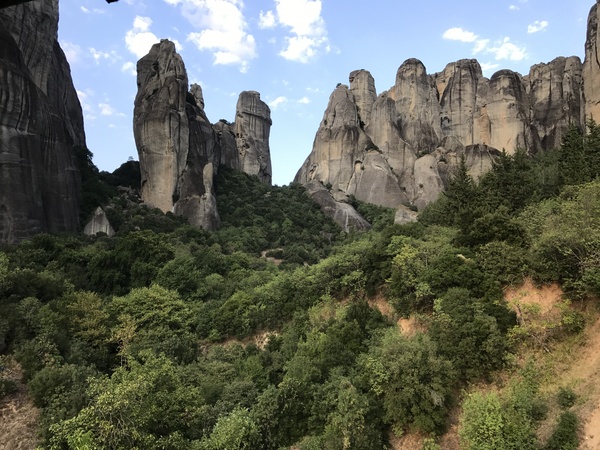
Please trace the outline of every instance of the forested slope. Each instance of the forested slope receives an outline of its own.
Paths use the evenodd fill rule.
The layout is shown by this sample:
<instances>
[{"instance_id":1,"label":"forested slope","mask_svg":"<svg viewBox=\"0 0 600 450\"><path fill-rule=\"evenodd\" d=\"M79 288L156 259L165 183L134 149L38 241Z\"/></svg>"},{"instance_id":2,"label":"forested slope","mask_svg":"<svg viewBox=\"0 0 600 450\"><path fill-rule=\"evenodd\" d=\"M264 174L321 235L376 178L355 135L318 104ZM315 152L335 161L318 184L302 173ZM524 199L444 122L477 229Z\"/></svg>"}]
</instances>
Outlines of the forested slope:
<instances>
[{"instance_id":1,"label":"forested slope","mask_svg":"<svg viewBox=\"0 0 600 450\"><path fill-rule=\"evenodd\" d=\"M42 234L0 251L0 343L3 365L19 364L31 399L40 410L39 443L43 448L100 449L134 448L145 449L383 449L390 445L390 436L419 432L423 448L434 449L458 413L462 449L577 449L579 422L576 387L556 385L550 390L538 356L579 337L600 296L600 129L591 122L588 134L572 129L560 149L531 158L522 153L501 156L489 173L476 183L461 165L447 193L422 213L418 224L393 225L391 211L357 202L358 209L376 226L362 234L344 234L312 203L300 186L272 187L235 171L220 170L216 192L223 226L211 234L189 226L182 219L141 206L127 193L110 201L105 210L117 232L114 238ZM556 314L539 328L530 310L504 299L503 287L521 282L526 276L538 283L559 282L566 294ZM402 334L394 319L410 316L419 322L420 333ZM368 303L375 295L393 306L392 320ZM8 400L15 385L0 372L0 393ZM564 410L552 412L557 401ZM276 257L277 265L261 255ZM472 389L502 385L501 389Z\"/></svg>"}]
</instances>

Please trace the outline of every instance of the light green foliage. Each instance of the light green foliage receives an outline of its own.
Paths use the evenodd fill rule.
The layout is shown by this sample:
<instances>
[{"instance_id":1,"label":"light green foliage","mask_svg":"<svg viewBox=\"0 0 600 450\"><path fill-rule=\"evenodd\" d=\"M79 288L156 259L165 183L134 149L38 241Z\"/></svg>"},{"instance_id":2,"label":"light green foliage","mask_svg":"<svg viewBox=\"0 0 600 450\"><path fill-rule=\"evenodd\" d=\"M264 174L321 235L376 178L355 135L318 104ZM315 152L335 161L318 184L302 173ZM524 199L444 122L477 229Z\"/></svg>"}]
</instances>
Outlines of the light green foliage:
<instances>
[{"instance_id":1,"label":"light green foliage","mask_svg":"<svg viewBox=\"0 0 600 450\"><path fill-rule=\"evenodd\" d=\"M181 361L190 361L195 355L195 340L192 333L193 311L189 306L181 300L177 292L166 289L158 285L153 285L147 288L134 289L126 296L113 298L110 308L118 319L114 337L121 347L122 355L126 357L134 356L144 349L152 349L158 353L162 352Z\"/></svg>"},{"instance_id":2,"label":"light green foliage","mask_svg":"<svg viewBox=\"0 0 600 450\"><path fill-rule=\"evenodd\" d=\"M524 226L532 243L531 252L537 274L543 279L562 279L565 283L565 287L580 295L590 294L597 295L600 291L596 282L600 265L600 180L579 186L566 188L559 199L549 200L526 210L519 219Z\"/></svg>"},{"instance_id":3,"label":"light green foliage","mask_svg":"<svg viewBox=\"0 0 600 450\"><path fill-rule=\"evenodd\" d=\"M88 394L92 401L74 417L57 423L51 426L50 448L58 449L67 444L74 444L72 436L78 436L92 448L137 448L141 449L184 448L166 444L173 441L181 441L181 435L194 436L193 429L200 425L202 410L202 398L198 389L185 384L180 370L166 358L145 355L145 361L130 360L130 368L118 368L110 378L106 377L96 379L91 382Z\"/></svg>"},{"instance_id":4,"label":"light green foliage","mask_svg":"<svg viewBox=\"0 0 600 450\"><path fill-rule=\"evenodd\" d=\"M459 430L459 434L464 443L465 448L473 450L487 449L504 450L534 450L538 448L535 433L535 421L542 419L545 412L545 405L538 395L538 388L539 384L537 372L530 363L523 371L521 378L512 385L502 397L496 392L485 393L474 392L468 395L463 402Z\"/></svg>"},{"instance_id":5,"label":"light green foliage","mask_svg":"<svg viewBox=\"0 0 600 450\"><path fill-rule=\"evenodd\" d=\"M504 423L500 399L497 393L482 394L478 392L474 392L467 397L463 403L459 434L464 442L467 449L476 450L502 450L507 449L503 433Z\"/></svg>"},{"instance_id":6,"label":"light green foliage","mask_svg":"<svg viewBox=\"0 0 600 450\"><path fill-rule=\"evenodd\" d=\"M259 437L259 430L248 410L240 408L236 408L228 415L221 417L216 424L209 438L201 442L197 448L200 450L251 450L257 448Z\"/></svg>"},{"instance_id":7,"label":"light green foliage","mask_svg":"<svg viewBox=\"0 0 600 450\"><path fill-rule=\"evenodd\" d=\"M368 353L360 358L359 365L369 379L371 389L381 397L384 410L384 418L387 423L400 427L412 426L422 431L428 432L439 431L444 424L455 379L455 371L450 362L437 354L435 345L426 335L418 334L410 338L402 337L396 329L389 329L384 335L380 343L372 347Z\"/></svg>"}]
</instances>

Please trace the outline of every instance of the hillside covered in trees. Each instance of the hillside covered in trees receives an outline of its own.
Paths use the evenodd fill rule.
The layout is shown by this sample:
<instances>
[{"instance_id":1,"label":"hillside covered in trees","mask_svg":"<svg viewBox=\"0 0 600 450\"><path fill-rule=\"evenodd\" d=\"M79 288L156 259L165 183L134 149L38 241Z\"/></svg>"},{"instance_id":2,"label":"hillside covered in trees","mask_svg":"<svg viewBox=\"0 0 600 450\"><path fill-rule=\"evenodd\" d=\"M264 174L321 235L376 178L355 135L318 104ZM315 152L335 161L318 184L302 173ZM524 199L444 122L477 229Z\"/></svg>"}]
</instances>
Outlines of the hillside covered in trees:
<instances>
[{"instance_id":1,"label":"hillside covered in trees","mask_svg":"<svg viewBox=\"0 0 600 450\"><path fill-rule=\"evenodd\" d=\"M455 423L463 449L577 449L581 432L576 385L545 389L547 375L538 355L551 352L558 343L576 339L597 311L600 284L600 128L591 122L585 135L573 127L558 150L530 157L521 152L499 157L491 171L475 182L462 163L445 194L421 213L418 223L393 225L393 211L356 201L356 208L374 225L370 232L345 234L297 186L271 187L246 174L221 168L215 186L222 224L217 232L206 232L188 225L184 219L139 205L132 190L117 196L115 186L135 177L135 169L126 165L112 178L92 167L90 152L80 152L87 211L101 201L116 232L115 237L41 234L0 251L0 362L5 369L18 366L23 380L11 379L8 369L0 373L0 402L8 402L22 380L31 399L40 410L37 444L48 449L388 449L394 437L417 432L425 449L440 448L440 437ZM545 324L529 320L536 312L506 301L503 289L527 278L539 284L557 282L565 292L557 316ZM410 334L396 325L397 319L410 317L417 326ZM551 423L549 431L540 432L540 423Z\"/></svg>"}]
</instances>

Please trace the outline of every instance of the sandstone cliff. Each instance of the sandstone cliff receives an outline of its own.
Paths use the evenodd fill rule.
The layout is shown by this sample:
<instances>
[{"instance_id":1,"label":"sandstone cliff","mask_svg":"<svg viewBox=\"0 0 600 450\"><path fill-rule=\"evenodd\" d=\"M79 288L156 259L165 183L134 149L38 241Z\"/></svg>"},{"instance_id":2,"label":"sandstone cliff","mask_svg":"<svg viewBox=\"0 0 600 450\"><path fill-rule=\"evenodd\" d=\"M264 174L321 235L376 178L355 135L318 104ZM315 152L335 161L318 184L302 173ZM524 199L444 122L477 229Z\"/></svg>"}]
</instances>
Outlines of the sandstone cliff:
<instances>
[{"instance_id":1,"label":"sandstone cliff","mask_svg":"<svg viewBox=\"0 0 600 450\"><path fill-rule=\"evenodd\" d=\"M596 94L598 82L590 81L585 106L581 101L586 69L600 78L600 66L588 68L591 55L583 66L578 57L558 58L547 64L534 65L526 77L509 70L498 71L489 79L483 76L479 63L474 58L449 63L441 73L428 74L422 62L416 59L408 59L398 69L394 86L376 96L375 82L367 70L352 71L349 78L350 86L338 85L332 94L315 138L312 151L296 175L295 181L305 184L313 180L332 185L333 192L340 191L364 201L390 207L410 204L420 209L437 198L444 189L461 156L465 156L471 175L476 179L489 169L495 156L501 151L512 153L518 148L534 153L556 147L570 124L582 124L585 116L593 113L595 102L600 102L600 91ZM588 33L586 49L596 55L595 38ZM597 17L595 6L590 17ZM597 21L591 20L592 26L597 28Z\"/></svg>"},{"instance_id":2,"label":"sandstone cliff","mask_svg":"<svg viewBox=\"0 0 600 450\"><path fill-rule=\"evenodd\" d=\"M82 111L70 75L69 65L57 41L58 19L58 0L36 0L19 5L0 9L0 242L14 242L41 231L59 232L76 230L79 226L80 176L76 165L74 146L85 146Z\"/></svg>"},{"instance_id":3,"label":"sandstone cliff","mask_svg":"<svg viewBox=\"0 0 600 450\"><path fill-rule=\"evenodd\" d=\"M271 166L269 140L271 122L269 107L261 100L258 91L245 91L240 94L237 105L235 122L231 124L223 120L212 125L204 112L204 99L200 85L193 85L188 89L188 79L184 63L173 43L167 40L163 40L151 48L150 52L137 63L137 75L138 90L134 108L134 135L140 160L142 200L148 205L186 217L194 225L210 230L218 228L219 219L213 181L218 166L222 165L254 175L267 184L271 182Z\"/></svg>"}]
</instances>

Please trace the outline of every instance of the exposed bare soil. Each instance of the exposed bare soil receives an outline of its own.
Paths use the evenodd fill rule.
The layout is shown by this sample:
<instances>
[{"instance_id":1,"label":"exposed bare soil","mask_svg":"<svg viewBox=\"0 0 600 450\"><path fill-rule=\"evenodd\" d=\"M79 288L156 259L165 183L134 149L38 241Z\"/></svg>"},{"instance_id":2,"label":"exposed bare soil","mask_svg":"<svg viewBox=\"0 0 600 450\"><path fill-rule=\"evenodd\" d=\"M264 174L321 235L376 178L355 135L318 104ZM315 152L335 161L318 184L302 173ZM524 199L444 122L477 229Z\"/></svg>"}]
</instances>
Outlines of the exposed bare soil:
<instances>
[{"instance_id":1,"label":"exposed bare soil","mask_svg":"<svg viewBox=\"0 0 600 450\"><path fill-rule=\"evenodd\" d=\"M17 364L11 361L4 369L2 373L3 377L11 379L17 383L17 392L8 396L0 401L0 450L32 450L36 448L37 442L36 434L39 411L27 397L26 388L20 381L22 376L20 368Z\"/></svg>"}]
</instances>

